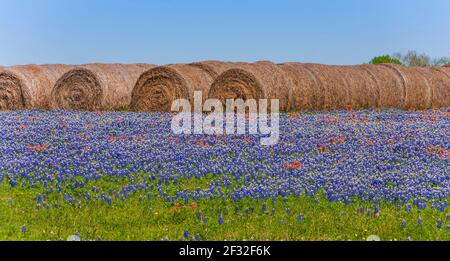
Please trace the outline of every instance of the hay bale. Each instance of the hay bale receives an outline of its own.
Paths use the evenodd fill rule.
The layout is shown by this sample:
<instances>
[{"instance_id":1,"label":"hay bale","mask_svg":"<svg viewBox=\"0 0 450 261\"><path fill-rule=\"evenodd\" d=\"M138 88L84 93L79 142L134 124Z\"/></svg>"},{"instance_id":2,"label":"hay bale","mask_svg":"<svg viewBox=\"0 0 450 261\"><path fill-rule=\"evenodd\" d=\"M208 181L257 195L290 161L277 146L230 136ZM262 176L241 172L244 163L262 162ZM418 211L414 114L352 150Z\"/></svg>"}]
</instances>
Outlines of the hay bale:
<instances>
[{"instance_id":1,"label":"hay bale","mask_svg":"<svg viewBox=\"0 0 450 261\"><path fill-rule=\"evenodd\" d=\"M340 94L341 102L346 102L350 108L355 109L373 108L379 106L379 90L375 76L366 66L362 65L355 65L353 66L335 66L336 70L339 71L345 83L345 90L335 90L341 93L346 93L346 100L344 100L344 96ZM336 103L337 108L341 108L342 103ZM340 95L335 92L333 95Z\"/></svg>"},{"instance_id":2,"label":"hay bale","mask_svg":"<svg viewBox=\"0 0 450 261\"><path fill-rule=\"evenodd\" d=\"M425 73L422 69L424 68L414 67L405 67L400 65L386 64L381 65L387 67L397 73L398 77L400 77L404 87L404 102L401 108L411 110L417 110L426 109L431 107L432 99L432 88L428 80L431 74Z\"/></svg>"},{"instance_id":3,"label":"hay bale","mask_svg":"<svg viewBox=\"0 0 450 261\"><path fill-rule=\"evenodd\" d=\"M57 64L53 65L23 65L0 68L0 110L33 109L48 109L50 106L50 94L54 84L55 84L59 77L72 68L72 66L66 65Z\"/></svg>"},{"instance_id":4,"label":"hay bale","mask_svg":"<svg viewBox=\"0 0 450 261\"><path fill-rule=\"evenodd\" d=\"M347 86L348 84L346 77L343 73L343 69L338 66L334 66L308 63L304 64L305 68L311 72L315 77L319 84L317 90L319 92L317 104L318 104L317 110L326 110L341 109L346 107L350 105L350 94Z\"/></svg>"},{"instance_id":5,"label":"hay bale","mask_svg":"<svg viewBox=\"0 0 450 261\"><path fill-rule=\"evenodd\" d=\"M233 68L226 71L217 77L211 86L208 97L220 99L223 103L227 99L235 99L240 98L244 100L249 99L279 99L280 110L285 111L290 109L290 96L291 82L288 77L280 67L273 63L264 61L253 63L234 63Z\"/></svg>"},{"instance_id":6,"label":"hay bale","mask_svg":"<svg viewBox=\"0 0 450 261\"><path fill-rule=\"evenodd\" d=\"M145 72L140 76L133 90L132 95L131 107L133 111L167 112L171 111L172 102L177 99L183 98L188 99L193 103L193 95L194 91L202 91L203 95L203 100L207 99L207 95L210 87L216 75L220 73L222 66L227 66L220 62L211 61L202 63L188 64L176 64L165 66L156 67Z\"/></svg>"},{"instance_id":7,"label":"hay bale","mask_svg":"<svg viewBox=\"0 0 450 261\"><path fill-rule=\"evenodd\" d=\"M367 71L372 77L376 84L376 88L378 89L378 98L377 107L388 108L402 108L404 103L404 83L403 79L399 73L395 70L385 66L381 65L360 65L360 67Z\"/></svg>"},{"instance_id":8,"label":"hay bale","mask_svg":"<svg viewBox=\"0 0 450 261\"><path fill-rule=\"evenodd\" d=\"M405 108L407 104L406 98L407 96L407 85L409 84L407 76L404 71L405 67L400 65L388 64L381 64L378 66L382 66L388 69L393 73L396 75L397 81L397 86L401 87L401 91L396 99L397 98L399 102L399 107L397 108Z\"/></svg>"},{"instance_id":9,"label":"hay bale","mask_svg":"<svg viewBox=\"0 0 450 261\"><path fill-rule=\"evenodd\" d=\"M446 107L450 105L450 70L445 70L444 68L436 67L432 67L428 69L430 69L433 76L431 79L432 83L432 101L431 103L433 108L439 108Z\"/></svg>"},{"instance_id":10,"label":"hay bale","mask_svg":"<svg viewBox=\"0 0 450 261\"><path fill-rule=\"evenodd\" d=\"M311 111L316 110L320 107L319 102L321 94L320 89L320 84L312 71L308 70L304 64L300 63L284 63L278 65L285 73L291 82L290 85L291 86L290 91L291 103L290 110L299 111Z\"/></svg>"},{"instance_id":11,"label":"hay bale","mask_svg":"<svg viewBox=\"0 0 450 261\"><path fill-rule=\"evenodd\" d=\"M426 96L424 98L427 102L425 109L430 108L440 108L445 99L442 95L443 93L439 94L440 90L445 90L445 77L443 80L444 75L434 70L430 67L417 67L413 68L419 75L423 79L424 85L422 86L422 90Z\"/></svg>"},{"instance_id":12,"label":"hay bale","mask_svg":"<svg viewBox=\"0 0 450 261\"><path fill-rule=\"evenodd\" d=\"M67 72L56 82L51 95L53 108L83 110L111 110L124 109L128 107L131 101L131 93L138 77L145 71L154 67L154 65L142 64L89 64L79 66Z\"/></svg>"}]
</instances>

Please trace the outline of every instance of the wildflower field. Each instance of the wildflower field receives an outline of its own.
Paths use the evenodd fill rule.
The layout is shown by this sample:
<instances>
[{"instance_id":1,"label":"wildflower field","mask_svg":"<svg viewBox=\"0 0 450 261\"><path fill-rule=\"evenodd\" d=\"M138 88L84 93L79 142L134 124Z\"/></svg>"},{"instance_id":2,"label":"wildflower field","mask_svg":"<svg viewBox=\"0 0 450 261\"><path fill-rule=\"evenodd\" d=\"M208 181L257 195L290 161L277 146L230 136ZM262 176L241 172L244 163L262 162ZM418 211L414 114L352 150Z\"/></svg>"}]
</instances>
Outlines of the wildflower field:
<instances>
[{"instance_id":1,"label":"wildflower field","mask_svg":"<svg viewBox=\"0 0 450 261\"><path fill-rule=\"evenodd\" d=\"M449 109L418 112L393 110L371 111L344 111L286 114L280 116L280 142L274 146L261 146L257 135L173 135L170 127L172 114L162 113L36 111L0 112L0 240L65 240L69 237L85 240L365 240L373 234L384 240L450 240L450 209L448 205L450 194L450 126Z\"/></svg>"}]
</instances>

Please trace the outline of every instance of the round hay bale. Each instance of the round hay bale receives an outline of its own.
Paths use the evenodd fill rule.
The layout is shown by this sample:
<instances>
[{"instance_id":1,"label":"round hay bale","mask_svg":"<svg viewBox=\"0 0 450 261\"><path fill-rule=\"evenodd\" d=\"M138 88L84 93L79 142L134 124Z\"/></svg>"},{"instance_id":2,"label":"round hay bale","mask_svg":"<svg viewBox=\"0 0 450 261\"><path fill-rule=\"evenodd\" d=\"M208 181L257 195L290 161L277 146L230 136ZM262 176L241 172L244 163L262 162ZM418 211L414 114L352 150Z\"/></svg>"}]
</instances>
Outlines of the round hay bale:
<instances>
[{"instance_id":1,"label":"round hay bale","mask_svg":"<svg viewBox=\"0 0 450 261\"><path fill-rule=\"evenodd\" d=\"M53 87L59 77L72 68L72 66L66 65L56 64L54 65L23 65L0 68L0 110L33 109L48 109L50 106L50 94Z\"/></svg>"},{"instance_id":2,"label":"round hay bale","mask_svg":"<svg viewBox=\"0 0 450 261\"><path fill-rule=\"evenodd\" d=\"M350 108L354 109L358 109L371 108L378 107L379 99L379 93L375 76L362 65L357 65L353 66L335 66L338 71L340 72L341 76L346 84L345 90L341 90L342 94L346 92L346 102ZM342 99L345 97L341 95ZM339 106L339 102L337 105Z\"/></svg>"},{"instance_id":3,"label":"round hay bale","mask_svg":"<svg viewBox=\"0 0 450 261\"><path fill-rule=\"evenodd\" d=\"M348 85L346 78L342 71L343 69L336 66L325 65L319 64L314 64L308 63L304 64L305 68L311 72L316 78L318 83L317 88L318 94L317 106L318 104L317 110L326 110L341 109L346 107L350 105Z\"/></svg>"},{"instance_id":4,"label":"round hay bale","mask_svg":"<svg viewBox=\"0 0 450 261\"><path fill-rule=\"evenodd\" d=\"M450 106L450 70L446 70L440 67L431 67L430 69L433 75L432 80L431 78L432 84L432 104L433 108L439 108L446 107Z\"/></svg>"},{"instance_id":5,"label":"round hay bale","mask_svg":"<svg viewBox=\"0 0 450 261\"><path fill-rule=\"evenodd\" d=\"M390 71L396 75L397 81L397 85L395 86L399 86L401 88L401 92L395 92L393 93L398 93L398 97L393 96L397 99L398 99L399 105L398 109L399 108L405 108L407 105L407 100L406 102L407 96L407 86L409 83L406 73L404 71L405 67L400 65L388 64L381 64L378 66L382 66L389 69ZM390 90L397 90L397 88L393 89Z\"/></svg>"},{"instance_id":6,"label":"round hay bale","mask_svg":"<svg viewBox=\"0 0 450 261\"><path fill-rule=\"evenodd\" d=\"M404 85L403 78L394 70L385 66L379 65L372 65L360 65L362 68L372 75L372 77L376 84L378 91L378 98L377 107L388 108L402 108L404 103Z\"/></svg>"},{"instance_id":7,"label":"round hay bale","mask_svg":"<svg viewBox=\"0 0 450 261\"><path fill-rule=\"evenodd\" d=\"M194 91L202 91L204 101L207 97L209 88L214 79L212 74L213 70L211 67L207 70L198 65L180 64L156 67L145 72L140 76L133 90L132 94L131 109L135 111L166 112L170 112L173 101L180 98L189 99L193 104L193 95Z\"/></svg>"},{"instance_id":8,"label":"round hay bale","mask_svg":"<svg viewBox=\"0 0 450 261\"><path fill-rule=\"evenodd\" d=\"M154 67L154 65L142 64L88 64L79 66L67 72L56 82L51 95L53 108L81 110L111 110L126 109L129 105L131 101L131 92L138 78L144 71Z\"/></svg>"},{"instance_id":9,"label":"round hay bale","mask_svg":"<svg viewBox=\"0 0 450 261\"><path fill-rule=\"evenodd\" d=\"M440 108L442 103L446 100L443 96L445 94L439 92L445 90L445 75L434 70L430 67L417 67L412 69L417 71L421 78L423 78L424 85L422 87L425 92L425 96L424 98L427 102L427 106L423 109L434 108Z\"/></svg>"},{"instance_id":10,"label":"round hay bale","mask_svg":"<svg viewBox=\"0 0 450 261\"><path fill-rule=\"evenodd\" d=\"M210 88L208 97L213 98L217 98L223 102L227 99L236 99L240 98L244 100L251 99L279 99L280 111L285 111L290 109L290 99L289 95L291 87L290 84L291 82L283 70L273 63L264 61L253 63L234 63L233 68L226 71L219 75ZM270 102L268 104L270 107Z\"/></svg>"},{"instance_id":11,"label":"round hay bale","mask_svg":"<svg viewBox=\"0 0 450 261\"><path fill-rule=\"evenodd\" d=\"M432 97L430 84L428 82L427 78L424 74L423 68L419 67L411 67L405 68L406 76L407 74L408 82L406 96L406 104L405 109L421 110L431 108L431 97Z\"/></svg>"},{"instance_id":12,"label":"round hay bale","mask_svg":"<svg viewBox=\"0 0 450 261\"><path fill-rule=\"evenodd\" d=\"M424 73L423 68L415 67L406 67L399 65L387 64L383 64L383 65L395 71L402 81L404 86L404 102L401 108L411 110L419 110L426 109L431 107L432 99L432 87L427 79L431 75Z\"/></svg>"},{"instance_id":13,"label":"round hay bale","mask_svg":"<svg viewBox=\"0 0 450 261\"><path fill-rule=\"evenodd\" d=\"M367 64L363 64L361 65L357 65L357 67L363 71L370 80L365 81L365 89L368 91L368 95L367 100L369 101L368 108L372 108L376 107L377 108L382 107L381 94L381 90L380 83L378 78L377 71L374 71L373 68L374 65Z\"/></svg>"},{"instance_id":14,"label":"round hay bale","mask_svg":"<svg viewBox=\"0 0 450 261\"><path fill-rule=\"evenodd\" d=\"M309 70L301 63L284 63L282 64L278 64L285 73L290 80L292 88L290 88L291 106L290 110L299 111L312 111L316 110L320 107L318 103L321 94L319 91L319 86L320 84L316 78L313 72Z\"/></svg>"}]
</instances>

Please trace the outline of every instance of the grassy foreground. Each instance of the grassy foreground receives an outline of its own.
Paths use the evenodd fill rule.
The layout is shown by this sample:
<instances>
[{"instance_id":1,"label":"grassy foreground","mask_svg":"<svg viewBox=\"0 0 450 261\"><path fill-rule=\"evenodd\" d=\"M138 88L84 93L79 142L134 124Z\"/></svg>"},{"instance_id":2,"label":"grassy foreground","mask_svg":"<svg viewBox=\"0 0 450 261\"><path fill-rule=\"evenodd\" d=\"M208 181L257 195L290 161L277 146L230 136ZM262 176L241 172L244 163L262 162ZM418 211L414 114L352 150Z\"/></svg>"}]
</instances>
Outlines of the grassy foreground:
<instances>
[{"instance_id":1,"label":"grassy foreground","mask_svg":"<svg viewBox=\"0 0 450 261\"><path fill-rule=\"evenodd\" d=\"M276 200L245 200L236 202L224 201L217 199L200 201L186 205L179 203L165 203L158 195L149 199L144 195L136 194L124 201L116 200L111 206L101 201L92 201L75 206L66 204L58 194L55 198L47 198L48 202L37 208L35 197L39 188L11 188L4 180L0 185L0 240L66 240L70 235L78 234L81 240L265 240L365 240L372 235L377 235L383 240L450 240L450 224L448 213L430 209L420 210L414 206L411 211L406 211L404 206L385 204L379 205L379 214L374 214L373 204L369 204L354 202L348 206L343 203L330 203L323 199L315 200L309 197L281 197ZM99 185L103 187L113 185L103 181ZM438 220L442 220L442 227L438 228ZM220 214L223 218L223 224L219 224ZM202 214L199 219L199 210Z\"/></svg>"}]
</instances>

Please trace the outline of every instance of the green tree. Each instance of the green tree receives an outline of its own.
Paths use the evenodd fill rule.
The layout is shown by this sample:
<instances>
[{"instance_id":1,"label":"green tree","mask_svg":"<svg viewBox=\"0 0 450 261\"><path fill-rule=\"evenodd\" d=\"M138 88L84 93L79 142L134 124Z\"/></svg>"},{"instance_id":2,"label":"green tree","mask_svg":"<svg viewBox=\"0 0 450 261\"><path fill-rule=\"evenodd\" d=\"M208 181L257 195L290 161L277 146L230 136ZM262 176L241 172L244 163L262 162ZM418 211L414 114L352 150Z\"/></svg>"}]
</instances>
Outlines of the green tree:
<instances>
[{"instance_id":1,"label":"green tree","mask_svg":"<svg viewBox=\"0 0 450 261\"><path fill-rule=\"evenodd\" d=\"M392 64L397 64L401 65L402 64L399 59L392 57L389 55L381 55L383 56L378 56L373 58L369 63L372 64L387 64L385 63Z\"/></svg>"}]
</instances>

